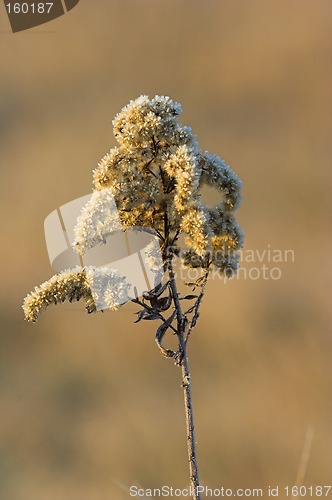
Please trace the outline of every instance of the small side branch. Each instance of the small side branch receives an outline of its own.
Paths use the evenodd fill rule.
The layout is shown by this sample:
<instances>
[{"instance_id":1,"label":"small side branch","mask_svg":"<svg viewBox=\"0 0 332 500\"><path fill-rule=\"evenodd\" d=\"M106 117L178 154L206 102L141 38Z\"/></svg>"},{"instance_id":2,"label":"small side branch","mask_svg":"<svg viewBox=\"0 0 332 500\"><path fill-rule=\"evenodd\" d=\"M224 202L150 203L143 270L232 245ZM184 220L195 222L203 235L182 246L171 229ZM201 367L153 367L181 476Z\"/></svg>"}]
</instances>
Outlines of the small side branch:
<instances>
[{"instance_id":1,"label":"small side branch","mask_svg":"<svg viewBox=\"0 0 332 500\"><path fill-rule=\"evenodd\" d=\"M190 335L196 324L199 317L199 309L205 293L205 289L207 284L209 272L209 268L207 268L202 278L203 278L200 287L201 285L201 291L195 303L193 310L194 313L189 325L188 331L185 338L185 344L187 344Z\"/></svg>"}]
</instances>

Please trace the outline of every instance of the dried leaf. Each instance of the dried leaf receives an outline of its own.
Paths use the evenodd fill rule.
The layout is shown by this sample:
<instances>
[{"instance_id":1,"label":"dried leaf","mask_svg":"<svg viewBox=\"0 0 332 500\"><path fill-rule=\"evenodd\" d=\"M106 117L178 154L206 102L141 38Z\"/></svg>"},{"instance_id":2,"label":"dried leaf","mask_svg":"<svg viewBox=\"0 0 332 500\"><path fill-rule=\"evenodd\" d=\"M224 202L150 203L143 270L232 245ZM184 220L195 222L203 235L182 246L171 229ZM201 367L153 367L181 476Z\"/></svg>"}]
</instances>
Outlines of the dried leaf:
<instances>
[{"instance_id":1,"label":"dried leaf","mask_svg":"<svg viewBox=\"0 0 332 500\"><path fill-rule=\"evenodd\" d=\"M158 327L155 337L156 342L160 350L165 357L173 357L175 356L175 352L169 349L164 348L162 344L161 343L163 338L175 317L176 313L176 311L174 311L170 317L163 323Z\"/></svg>"},{"instance_id":2,"label":"dried leaf","mask_svg":"<svg viewBox=\"0 0 332 500\"><path fill-rule=\"evenodd\" d=\"M151 299L160 297L164 291L165 291L168 286L169 282L167 281L164 285L159 284L153 289L148 292L144 292L143 294L143 298L150 301Z\"/></svg>"},{"instance_id":3,"label":"dried leaf","mask_svg":"<svg viewBox=\"0 0 332 500\"><path fill-rule=\"evenodd\" d=\"M164 311L168 310L171 305L172 301L172 296L170 291L169 290L169 294L167 297L157 298L150 299L151 305L156 311Z\"/></svg>"},{"instance_id":4,"label":"dried leaf","mask_svg":"<svg viewBox=\"0 0 332 500\"><path fill-rule=\"evenodd\" d=\"M135 322L136 323L137 323L143 319L146 320L152 320L159 319L159 314L154 312L155 311L150 311L146 309L142 309L144 310L140 310L137 314L138 316Z\"/></svg>"},{"instance_id":5,"label":"dried leaf","mask_svg":"<svg viewBox=\"0 0 332 500\"><path fill-rule=\"evenodd\" d=\"M196 295L187 295L178 299L181 300L192 300L198 298L198 296Z\"/></svg>"}]
</instances>

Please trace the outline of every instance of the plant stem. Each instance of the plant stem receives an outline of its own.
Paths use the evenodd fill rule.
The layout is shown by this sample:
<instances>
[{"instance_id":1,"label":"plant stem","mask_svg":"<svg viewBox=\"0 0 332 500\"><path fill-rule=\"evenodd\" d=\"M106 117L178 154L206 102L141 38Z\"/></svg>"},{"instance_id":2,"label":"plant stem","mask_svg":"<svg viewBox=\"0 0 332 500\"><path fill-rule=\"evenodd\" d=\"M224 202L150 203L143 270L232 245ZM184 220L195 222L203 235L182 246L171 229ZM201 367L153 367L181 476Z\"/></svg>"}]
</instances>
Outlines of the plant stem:
<instances>
[{"instance_id":1,"label":"plant stem","mask_svg":"<svg viewBox=\"0 0 332 500\"><path fill-rule=\"evenodd\" d=\"M191 379L188 361L187 348L184 336L184 328L181 328L178 334L179 341L181 346L182 356L181 365L182 383L184 398L187 438L187 445L190 476L190 484L192 491L192 498L195 500L200 500L200 494L198 491L199 481L196 451L196 445L194 427L193 407L191 389Z\"/></svg>"},{"instance_id":2,"label":"plant stem","mask_svg":"<svg viewBox=\"0 0 332 500\"><path fill-rule=\"evenodd\" d=\"M190 374L185 337L185 333L187 324L187 317L183 314L178 296L177 287L172 262L172 255L168 260L168 269L173 300L176 309L177 317L177 333L179 348L179 358L177 364L181 366L182 384L184 398L187 440L187 445L191 488L193 500L200 500L200 494L198 491L199 481L196 451L196 446L194 428L193 406L192 401L190 378Z\"/></svg>"}]
</instances>

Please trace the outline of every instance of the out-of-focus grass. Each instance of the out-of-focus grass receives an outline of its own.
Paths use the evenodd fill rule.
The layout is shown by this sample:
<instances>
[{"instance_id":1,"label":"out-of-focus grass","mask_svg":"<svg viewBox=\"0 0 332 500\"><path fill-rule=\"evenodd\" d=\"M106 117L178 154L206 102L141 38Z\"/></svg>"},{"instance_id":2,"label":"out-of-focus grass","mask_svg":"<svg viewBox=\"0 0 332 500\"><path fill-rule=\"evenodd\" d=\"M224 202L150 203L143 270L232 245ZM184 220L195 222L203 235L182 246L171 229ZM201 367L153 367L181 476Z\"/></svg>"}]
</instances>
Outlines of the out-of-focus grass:
<instances>
[{"instance_id":1,"label":"out-of-focus grass","mask_svg":"<svg viewBox=\"0 0 332 500\"><path fill-rule=\"evenodd\" d=\"M128 305L118 312L87 316L80 306L64 305L48 310L36 325L24 324L20 307L24 294L51 275L43 235L43 220L55 207L91 191L91 171L107 149L115 144L111 128L112 117L128 100L142 94L167 94L184 105L182 122L192 126L203 148L222 156L243 179L245 200L238 216L246 234L246 249L278 248L295 250L295 262L280 263L281 280L233 280L226 284L215 279L209 285L201 316L190 346L199 459L202 482L212 487L261 487L294 483L308 424L316 430L307 472L307 485L331 482L331 399L329 318L327 284L329 253L328 217L329 91L331 81L329 20L331 7L326 1L273 1L229 2L167 1L138 3L129 0L92 4L82 1L73 11L52 23L52 33L43 33L45 26L23 34L1 34L2 65L0 86L2 163L1 167L2 255L0 382L0 497L6 500L36 500L129 498L120 485L141 484L149 488L167 484L179 487L187 485L185 430L179 373L172 363L162 358L154 345L154 325L133 325L135 307ZM263 265L242 263L247 270Z\"/></svg>"}]
</instances>

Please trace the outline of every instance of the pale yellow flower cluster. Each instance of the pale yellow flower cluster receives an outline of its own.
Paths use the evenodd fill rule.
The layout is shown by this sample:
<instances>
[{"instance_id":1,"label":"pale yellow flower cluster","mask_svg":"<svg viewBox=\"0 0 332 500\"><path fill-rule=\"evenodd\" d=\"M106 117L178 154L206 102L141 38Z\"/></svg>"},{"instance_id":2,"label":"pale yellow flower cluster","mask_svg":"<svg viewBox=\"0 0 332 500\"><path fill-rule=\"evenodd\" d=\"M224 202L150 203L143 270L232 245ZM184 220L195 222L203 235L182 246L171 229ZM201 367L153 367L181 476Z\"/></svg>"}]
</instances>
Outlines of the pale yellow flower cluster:
<instances>
[{"instance_id":1,"label":"pale yellow flower cluster","mask_svg":"<svg viewBox=\"0 0 332 500\"><path fill-rule=\"evenodd\" d=\"M211 263L224 273L237 271L237 251L242 245L243 235L235 220L233 213L241 202L241 182L228 165L219 157L200 150L195 137L190 128L178 123L178 115L182 112L181 105L164 96L156 96L151 99L147 96L141 96L123 108L113 121L114 133L119 145L106 154L93 174L94 187L96 191L110 190L114 196L122 227L139 226L153 228L162 234L166 217L169 229L174 234L181 232L185 234L185 248L175 249L185 265L193 267L205 267ZM94 223L95 233L91 235L91 218L100 220L100 206L89 205L89 218L84 218L84 214L79 218L76 230L76 242L82 250L88 245L85 236L89 231L91 241L102 240L109 232L110 226ZM218 205L209 209L203 203L201 197L201 189L205 184L221 192L221 199Z\"/></svg>"},{"instance_id":2,"label":"pale yellow flower cluster","mask_svg":"<svg viewBox=\"0 0 332 500\"><path fill-rule=\"evenodd\" d=\"M49 305L54 304L62 303L66 300L73 301L83 298L86 303L86 308L89 313L95 310L95 304L93 300L89 283L85 272L80 266L74 269L67 270L53 276L52 278L38 286L24 299L23 308L25 318L29 321L36 322L41 311L45 310Z\"/></svg>"},{"instance_id":3,"label":"pale yellow flower cluster","mask_svg":"<svg viewBox=\"0 0 332 500\"><path fill-rule=\"evenodd\" d=\"M86 309L88 313L95 312L98 305L98 310L105 309L115 310L122 304L129 300L128 292L131 285L127 283L125 277L119 275L117 271L104 267L96 268L92 266L81 267L77 266L76 268L63 271L55 275L47 281L33 290L25 299L23 305L23 309L25 317L28 321L36 322L40 313L52 304L62 303L66 300L73 301L78 301L83 298L86 304Z\"/></svg>"}]
</instances>

